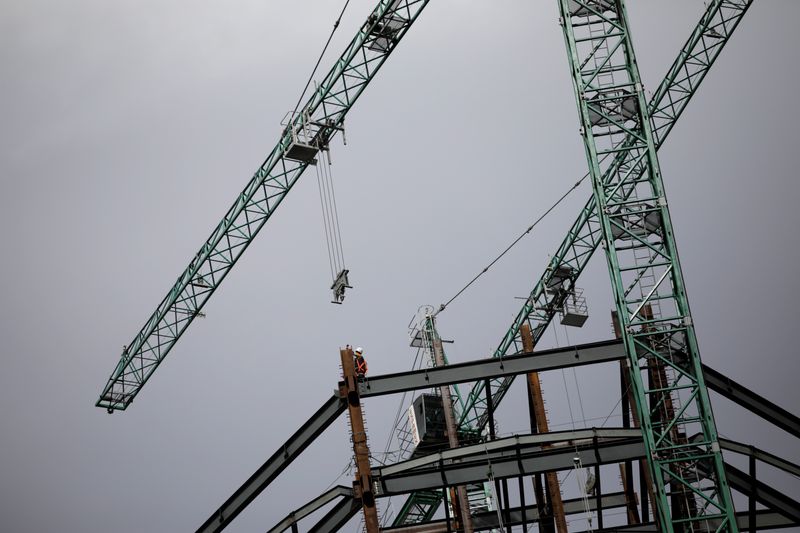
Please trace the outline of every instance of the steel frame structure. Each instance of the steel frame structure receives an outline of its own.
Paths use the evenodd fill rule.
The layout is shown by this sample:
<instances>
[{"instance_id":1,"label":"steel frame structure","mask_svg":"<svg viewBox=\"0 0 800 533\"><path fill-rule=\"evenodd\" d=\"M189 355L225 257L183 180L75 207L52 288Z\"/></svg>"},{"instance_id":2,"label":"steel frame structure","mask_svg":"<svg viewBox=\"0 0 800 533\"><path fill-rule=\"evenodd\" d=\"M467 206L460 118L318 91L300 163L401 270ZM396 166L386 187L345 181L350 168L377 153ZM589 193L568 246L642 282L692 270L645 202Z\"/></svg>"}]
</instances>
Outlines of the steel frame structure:
<instances>
[{"instance_id":1,"label":"steel frame structure","mask_svg":"<svg viewBox=\"0 0 800 533\"><path fill-rule=\"evenodd\" d=\"M558 0L592 184L593 194L495 352L497 359L521 351L520 326L529 324L536 342L575 288L575 284L598 245L604 246L615 297L645 449L657 499L658 527L669 532L695 529L696 524L715 525L716 531L737 531L737 517L733 506L698 349L656 153L750 6L753 0L713 0L648 105L638 73L623 0ZM122 355L96 404L110 412L127 408L305 170L343 127L344 117L430 0L381 0L305 106L291 117L279 141L211 235ZM300 445L292 451L282 450L288 461L269 461L210 519L223 527L345 409L335 397L323 407L324 414L313 428L303 428L293 437ZM510 386L514 375L505 372L491 381L478 381L463 404L459 428L482 429ZM430 520L441 501L441 493L429 490L412 494L394 525ZM799 426L794 416L766 401L738 395L738 402L782 419L780 426L796 436ZM668 500L677 493L693 503L675 511ZM653 364L665 368L663 377L653 382ZM363 396L370 396L370 384L364 384ZM343 505L336 516L341 520L346 513Z\"/></svg>"},{"instance_id":2,"label":"steel frame structure","mask_svg":"<svg viewBox=\"0 0 800 533\"><path fill-rule=\"evenodd\" d=\"M534 352L522 353L499 360L494 357L434 368L373 376L357 386L361 399L472 382L478 380L505 378L526 374L593 364L611 363L624 360L626 356L621 339ZM327 400L272 456L203 523L198 532L218 532L228 526L236 516L260 494L316 439L347 409L345 398L337 394ZM777 406L751 391L747 399L743 401L738 394L745 386L704 365L704 374L718 376L708 379L709 388L752 412L772 424L796 436L793 428L800 427L800 418ZM752 485L754 494L758 493L762 504L784 510L791 509L793 504L768 487L755 481L755 469L750 474L738 473L733 487L743 493ZM720 438L720 448L749 456L774 467L796 475L800 474L800 467L766 452ZM284 525L299 520L339 495L341 491L335 489L308 503L314 510L304 506L291 513ZM342 502L330 512L330 517L322 522L328 525L344 523L358 511L359 505L350 506ZM415 490L412 494L430 494L437 506L442 498L440 489ZM428 523L433 517L433 512L422 523ZM623 408L627 402L623 387ZM553 437L539 435L541 441ZM387 528L409 527L405 525ZM315 525L311 531L319 531Z\"/></svg>"}]
</instances>

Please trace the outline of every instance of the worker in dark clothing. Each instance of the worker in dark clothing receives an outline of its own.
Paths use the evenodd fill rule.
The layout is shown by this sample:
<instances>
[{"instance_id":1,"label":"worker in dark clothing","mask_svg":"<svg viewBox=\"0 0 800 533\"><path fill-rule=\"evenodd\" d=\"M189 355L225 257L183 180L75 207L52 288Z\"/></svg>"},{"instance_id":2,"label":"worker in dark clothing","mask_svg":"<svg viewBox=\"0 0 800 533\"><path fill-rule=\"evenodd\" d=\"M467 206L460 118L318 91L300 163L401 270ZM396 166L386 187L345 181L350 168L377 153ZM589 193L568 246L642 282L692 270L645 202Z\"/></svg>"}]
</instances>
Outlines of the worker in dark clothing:
<instances>
[{"instance_id":1,"label":"worker in dark clothing","mask_svg":"<svg viewBox=\"0 0 800 533\"><path fill-rule=\"evenodd\" d=\"M359 380L363 380L367 372L367 364L363 356L363 350L361 347L357 347L354 352L355 358L355 367L357 375Z\"/></svg>"}]
</instances>

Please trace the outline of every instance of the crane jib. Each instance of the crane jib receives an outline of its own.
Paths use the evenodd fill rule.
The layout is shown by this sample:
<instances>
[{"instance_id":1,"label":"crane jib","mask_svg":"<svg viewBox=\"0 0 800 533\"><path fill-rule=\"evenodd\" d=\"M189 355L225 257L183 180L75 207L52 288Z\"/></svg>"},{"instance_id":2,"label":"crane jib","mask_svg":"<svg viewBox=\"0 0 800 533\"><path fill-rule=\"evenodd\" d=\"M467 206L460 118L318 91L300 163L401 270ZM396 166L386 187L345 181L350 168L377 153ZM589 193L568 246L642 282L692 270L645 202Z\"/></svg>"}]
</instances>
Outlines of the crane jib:
<instances>
[{"instance_id":1,"label":"crane jib","mask_svg":"<svg viewBox=\"0 0 800 533\"><path fill-rule=\"evenodd\" d=\"M310 128L312 135L309 140L318 151L341 129L344 117L430 0L381 0L377 5L299 113L292 117L276 146L258 169L234 203L139 332L125 349L95 405L111 410L125 410L192 321L199 316L204 305L313 159L292 154L291 150L297 141L294 133L303 128Z\"/></svg>"}]
</instances>

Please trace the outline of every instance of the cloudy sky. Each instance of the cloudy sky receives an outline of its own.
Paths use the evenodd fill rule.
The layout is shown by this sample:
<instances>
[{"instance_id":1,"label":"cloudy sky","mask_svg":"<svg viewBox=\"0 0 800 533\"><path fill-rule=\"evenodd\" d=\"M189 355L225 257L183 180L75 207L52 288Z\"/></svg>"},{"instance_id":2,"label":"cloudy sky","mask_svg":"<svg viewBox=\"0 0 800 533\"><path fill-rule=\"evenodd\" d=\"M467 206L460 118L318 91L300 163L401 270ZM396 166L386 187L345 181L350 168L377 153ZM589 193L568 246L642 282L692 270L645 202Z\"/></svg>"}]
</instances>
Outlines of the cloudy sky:
<instances>
[{"instance_id":1,"label":"cloudy sky","mask_svg":"<svg viewBox=\"0 0 800 533\"><path fill-rule=\"evenodd\" d=\"M343 1L135 2L28 0L0 4L0 221L6 230L0 303L3 370L0 374L0 506L5 532L177 532L196 528L329 396L337 381L339 346L363 344L373 373L406 370L413 362L405 328L420 305L447 301L586 170L555 1L433 1L347 118L347 146L335 142L332 157L346 260L354 287L341 307L330 304L328 263L314 173L304 176L212 300L129 410L112 416L92 406L118 357L277 140L282 116L293 107ZM795 342L800 288L797 278L800 186L795 169L800 140L797 94L800 4L787 0L756 1L659 155L704 361L796 413L800 400ZM441 335L456 340L447 353L456 362L491 354L544 266L590 191L587 183L440 317ZM347 434L339 423L233 524L232 531L262 531L336 480L349 458ZM629 2L633 35L646 87L655 88L703 10L702 1ZM601 373L547 374L543 380L554 427L572 425L565 399L571 398L574 419L594 419L612 413L618 384ZM599 255L582 278L592 315L583 330L552 328L541 347L609 338L611 300L606 267ZM714 407L722 434L799 460L799 443L716 397ZM383 449L399 399L391 398L366 405L373 448ZM373 6L372 0L352 0L331 49L337 55ZM501 432L524 431L524 403L516 390L501 408ZM798 482L775 478L788 493L798 494Z\"/></svg>"}]
</instances>

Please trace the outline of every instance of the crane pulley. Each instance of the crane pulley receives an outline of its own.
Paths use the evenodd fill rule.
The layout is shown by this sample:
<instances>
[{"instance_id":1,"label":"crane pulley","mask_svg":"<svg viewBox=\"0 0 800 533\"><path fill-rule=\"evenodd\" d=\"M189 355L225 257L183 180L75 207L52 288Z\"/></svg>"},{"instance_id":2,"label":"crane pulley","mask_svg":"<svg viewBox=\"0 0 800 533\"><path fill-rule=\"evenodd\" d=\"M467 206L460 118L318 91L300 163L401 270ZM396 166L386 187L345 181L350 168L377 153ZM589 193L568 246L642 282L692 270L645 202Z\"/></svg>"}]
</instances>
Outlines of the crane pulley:
<instances>
[{"instance_id":1,"label":"crane pulley","mask_svg":"<svg viewBox=\"0 0 800 533\"><path fill-rule=\"evenodd\" d=\"M321 124L314 121L305 113L296 116L295 112L289 112L282 123L285 127L284 133L290 135L292 141L285 157L315 166L327 249L332 282L331 289L333 293L332 304L343 304L346 289L351 288L348 277L349 271L345 265L338 210L335 195L330 144L331 133L338 131L342 132L343 144L347 144L343 125Z\"/></svg>"}]
</instances>

